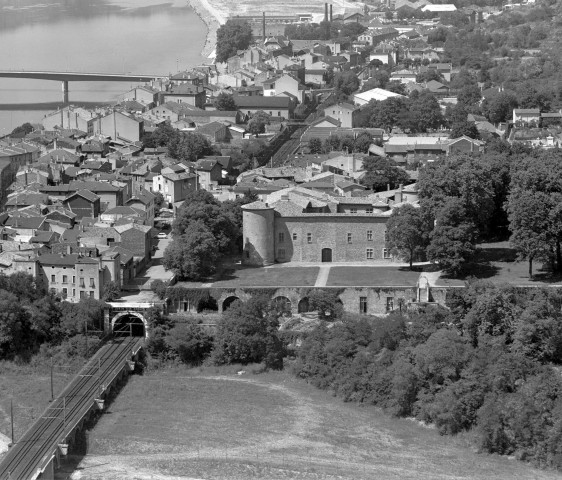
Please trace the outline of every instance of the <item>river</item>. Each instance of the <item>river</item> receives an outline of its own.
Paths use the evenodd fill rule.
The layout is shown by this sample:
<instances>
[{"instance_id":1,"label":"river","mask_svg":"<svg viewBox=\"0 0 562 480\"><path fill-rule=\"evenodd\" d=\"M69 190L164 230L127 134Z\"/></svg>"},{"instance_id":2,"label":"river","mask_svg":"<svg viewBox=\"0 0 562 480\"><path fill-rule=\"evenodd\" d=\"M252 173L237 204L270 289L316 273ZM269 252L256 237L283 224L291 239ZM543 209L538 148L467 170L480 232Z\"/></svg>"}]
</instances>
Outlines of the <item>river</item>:
<instances>
[{"instance_id":1,"label":"river","mask_svg":"<svg viewBox=\"0 0 562 480\"><path fill-rule=\"evenodd\" d=\"M166 75L209 61L201 57L207 30L205 25L185 0L170 0L167 4L157 0L62 0L58 3L42 3L38 0L0 0L0 69L125 73ZM39 122L48 110L41 109L37 104L62 101L61 82L36 80L0 78L0 137L24 122ZM132 85L125 82L69 82L70 104L113 101Z\"/></svg>"}]
</instances>

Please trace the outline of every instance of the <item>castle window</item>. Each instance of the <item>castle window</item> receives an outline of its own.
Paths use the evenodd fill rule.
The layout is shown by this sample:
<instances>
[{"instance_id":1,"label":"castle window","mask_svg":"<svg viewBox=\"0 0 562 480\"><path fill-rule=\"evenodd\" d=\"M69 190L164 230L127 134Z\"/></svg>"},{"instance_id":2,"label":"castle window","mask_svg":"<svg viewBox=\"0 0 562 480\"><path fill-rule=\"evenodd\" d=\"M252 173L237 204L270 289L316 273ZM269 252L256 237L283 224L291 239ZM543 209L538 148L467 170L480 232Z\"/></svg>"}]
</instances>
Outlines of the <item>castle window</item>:
<instances>
[{"instance_id":1,"label":"castle window","mask_svg":"<svg viewBox=\"0 0 562 480\"><path fill-rule=\"evenodd\" d=\"M372 230L368 230L367 233L367 239L368 241L372 241L373 239L373 232Z\"/></svg>"},{"instance_id":2,"label":"castle window","mask_svg":"<svg viewBox=\"0 0 562 480\"><path fill-rule=\"evenodd\" d=\"M369 247L366 251L366 259L374 259L374 249L370 248Z\"/></svg>"},{"instance_id":3,"label":"castle window","mask_svg":"<svg viewBox=\"0 0 562 480\"><path fill-rule=\"evenodd\" d=\"M366 314L367 312L367 297L360 297L359 300L359 312L363 314Z\"/></svg>"},{"instance_id":4,"label":"castle window","mask_svg":"<svg viewBox=\"0 0 562 480\"><path fill-rule=\"evenodd\" d=\"M56 281L55 276L56 275L51 275L51 282L55 282Z\"/></svg>"},{"instance_id":5,"label":"castle window","mask_svg":"<svg viewBox=\"0 0 562 480\"><path fill-rule=\"evenodd\" d=\"M386 248L383 248L383 258L386 259L391 259L391 257L390 250Z\"/></svg>"},{"instance_id":6,"label":"castle window","mask_svg":"<svg viewBox=\"0 0 562 480\"><path fill-rule=\"evenodd\" d=\"M353 234L349 233L347 235L347 241L348 243L352 243L352 235Z\"/></svg>"},{"instance_id":7,"label":"castle window","mask_svg":"<svg viewBox=\"0 0 562 480\"><path fill-rule=\"evenodd\" d=\"M312 243L312 233L307 233L307 243L310 243L308 244Z\"/></svg>"},{"instance_id":8,"label":"castle window","mask_svg":"<svg viewBox=\"0 0 562 480\"><path fill-rule=\"evenodd\" d=\"M366 213L368 214L372 214L373 212L373 207L367 207L366 209Z\"/></svg>"},{"instance_id":9,"label":"castle window","mask_svg":"<svg viewBox=\"0 0 562 480\"><path fill-rule=\"evenodd\" d=\"M278 252L278 256L280 259L284 259L285 257L285 249L279 249Z\"/></svg>"},{"instance_id":10,"label":"castle window","mask_svg":"<svg viewBox=\"0 0 562 480\"><path fill-rule=\"evenodd\" d=\"M293 233L292 236L293 241L296 241L298 237L297 234L298 233Z\"/></svg>"},{"instance_id":11,"label":"castle window","mask_svg":"<svg viewBox=\"0 0 562 480\"><path fill-rule=\"evenodd\" d=\"M393 299L394 301L393 297L387 297L386 300L386 311L390 311L394 309L394 304Z\"/></svg>"},{"instance_id":12,"label":"castle window","mask_svg":"<svg viewBox=\"0 0 562 480\"><path fill-rule=\"evenodd\" d=\"M284 243L284 232L279 232L278 236L279 238L279 243Z\"/></svg>"},{"instance_id":13,"label":"castle window","mask_svg":"<svg viewBox=\"0 0 562 480\"><path fill-rule=\"evenodd\" d=\"M355 214L357 213L357 208L353 207L350 209L350 213Z\"/></svg>"},{"instance_id":14,"label":"castle window","mask_svg":"<svg viewBox=\"0 0 562 480\"><path fill-rule=\"evenodd\" d=\"M67 275L63 275L62 279L62 283L66 284L68 282L68 278Z\"/></svg>"},{"instance_id":15,"label":"castle window","mask_svg":"<svg viewBox=\"0 0 562 480\"><path fill-rule=\"evenodd\" d=\"M387 242L388 242L388 232L389 231L385 230L384 235L384 241Z\"/></svg>"}]
</instances>

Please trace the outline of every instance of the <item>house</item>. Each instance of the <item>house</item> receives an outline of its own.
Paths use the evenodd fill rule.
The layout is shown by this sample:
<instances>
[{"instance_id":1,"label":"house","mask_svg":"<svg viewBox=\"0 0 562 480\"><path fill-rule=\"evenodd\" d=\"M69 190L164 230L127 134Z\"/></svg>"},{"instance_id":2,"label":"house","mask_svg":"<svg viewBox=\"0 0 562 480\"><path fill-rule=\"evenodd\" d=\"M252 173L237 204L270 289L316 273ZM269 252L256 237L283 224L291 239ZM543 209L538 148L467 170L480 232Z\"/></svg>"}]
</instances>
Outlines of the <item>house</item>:
<instances>
[{"instance_id":1,"label":"house","mask_svg":"<svg viewBox=\"0 0 562 480\"><path fill-rule=\"evenodd\" d=\"M140 188L134 192L133 196L126 201L125 205L137 208L144 211L146 215L147 225L152 226L154 225L155 211L155 200L156 196L154 194L143 188Z\"/></svg>"},{"instance_id":2,"label":"house","mask_svg":"<svg viewBox=\"0 0 562 480\"><path fill-rule=\"evenodd\" d=\"M168 204L171 204L185 200L188 193L197 189L198 187L197 183L198 179L198 176L188 171L183 170L178 172L163 172L153 178L153 193L161 193Z\"/></svg>"},{"instance_id":3,"label":"house","mask_svg":"<svg viewBox=\"0 0 562 480\"><path fill-rule=\"evenodd\" d=\"M67 106L59 110L46 114L41 122L45 130L50 131L57 129L75 129L85 132L89 135L94 134L94 123L99 114L94 112L89 111L83 108L71 106Z\"/></svg>"},{"instance_id":4,"label":"house","mask_svg":"<svg viewBox=\"0 0 562 480\"><path fill-rule=\"evenodd\" d=\"M238 124L243 123L244 119L244 115L238 110L232 111L221 111L217 110L211 111L206 111L194 110L186 113L185 118L197 125L207 124L215 122Z\"/></svg>"},{"instance_id":5,"label":"house","mask_svg":"<svg viewBox=\"0 0 562 480\"><path fill-rule=\"evenodd\" d=\"M288 97L283 97L249 96L251 97L234 95L234 100L240 111L250 116L255 113L261 111L275 117L282 117L288 119L292 118L295 105L293 100Z\"/></svg>"},{"instance_id":6,"label":"house","mask_svg":"<svg viewBox=\"0 0 562 480\"><path fill-rule=\"evenodd\" d=\"M130 91L123 95L122 99L126 101L135 101L145 106L149 109L154 107L156 105L158 97L160 90L149 85L146 85L133 88Z\"/></svg>"},{"instance_id":7,"label":"house","mask_svg":"<svg viewBox=\"0 0 562 480\"><path fill-rule=\"evenodd\" d=\"M25 217L16 214L8 219L4 224L5 227L8 227L15 231L18 236L23 237L28 237L30 238L36 235L38 231L46 231L49 229L49 225L46 221L45 217L41 216Z\"/></svg>"},{"instance_id":8,"label":"house","mask_svg":"<svg viewBox=\"0 0 562 480\"><path fill-rule=\"evenodd\" d=\"M87 190L79 190L68 196L63 202L64 207L76 215L76 219L79 220L85 217L90 217L97 218L100 214L100 197Z\"/></svg>"},{"instance_id":9,"label":"house","mask_svg":"<svg viewBox=\"0 0 562 480\"><path fill-rule=\"evenodd\" d=\"M146 211L137 208L126 206L120 206L114 208L108 209L102 213L100 217L101 221L113 225L118 221L122 219L126 219L132 222L144 224L146 221Z\"/></svg>"},{"instance_id":10,"label":"house","mask_svg":"<svg viewBox=\"0 0 562 480\"><path fill-rule=\"evenodd\" d=\"M538 126L541 116L540 109L536 108L532 108L530 109L514 109L513 112L513 120L512 118L513 123L521 122L525 124L534 123Z\"/></svg>"},{"instance_id":11,"label":"house","mask_svg":"<svg viewBox=\"0 0 562 480\"><path fill-rule=\"evenodd\" d=\"M144 120L126 112L114 110L109 113L97 119L94 123L94 133L110 137L114 140L123 140L131 142L139 142L143 136L144 132Z\"/></svg>"},{"instance_id":12,"label":"house","mask_svg":"<svg viewBox=\"0 0 562 480\"><path fill-rule=\"evenodd\" d=\"M50 202L48 195L40 193L23 193L19 194L15 193L17 194L11 196L6 202L4 207L7 212L11 211L18 210L25 207L41 205L48 205Z\"/></svg>"},{"instance_id":13,"label":"house","mask_svg":"<svg viewBox=\"0 0 562 480\"><path fill-rule=\"evenodd\" d=\"M230 138L229 130L227 126L221 123L217 122L207 123L196 128L195 132L206 137L212 143L225 143L229 142Z\"/></svg>"},{"instance_id":14,"label":"house","mask_svg":"<svg viewBox=\"0 0 562 480\"><path fill-rule=\"evenodd\" d=\"M404 96L390 91L379 88L375 88L370 90L356 94L353 97L356 104L360 105L364 105L368 103L372 100L383 101L389 98L394 97L400 97L405 98Z\"/></svg>"},{"instance_id":15,"label":"house","mask_svg":"<svg viewBox=\"0 0 562 480\"><path fill-rule=\"evenodd\" d=\"M37 163L42 164L55 164L63 166L78 166L80 163L80 157L73 153L67 151L63 149L54 149L43 155L37 159Z\"/></svg>"},{"instance_id":16,"label":"house","mask_svg":"<svg viewBox=\"0 0 562 480\"><path fill-rule=\"evenodd\" d=\"M119 254L115 252L106 253L98 255L90 253L91 257L78 253L65 254L65 253L47 254L14 260L15 270L27 272L33 275L36 281L43 283L49 292L59 295L68 301L76 302L84 298L102 299L104 292L104 286L111 282L121 285L120 266Z\"/></svg>"},{"instance_id":17,"label":"house","mask_svg":"<svg viewBox=\"0 0 562 480\"><path fill-rule=\"evenodd\" d=\"M427 4L421 8L422 13L423 12L442 13L447 13L456 12L457 10L456 6L453 4Z\"/></svg>"},{"instance_id":18,"label":"house","mask_svg":"<svg viewBox=\"0 0 562 480\"><path fill-rule=\"evenodd\" d=\"M69 184L62 184L54 186L50 186L40 187L39 191L46 194L55 199L63 200L71 194L80 190L87 190L95 194L100 197L100 207L101 211L118 206L123 205L125 188L121 185L98 181L74 181Z\"/></svg>"},{"instance_id":19,"label":"house","mask_svg":"<svg viewBox=\"0 0 562 480\"><path fill-rule=\"evenodd\" d=\"M360 113L359 108L351 104L343 102L326 108L324 113L339 122L339 126L346 128L354 128L358 126L357 124L359 113Z\"/></svg>"},{"instance_id":20,"label":"house","mask_svg":"<svg viewBox=\"0 0 562 480\"><path fill-rule=\"evenodd\" d=\"M425 88L430 92L435 95L438 96L447 96L449 93L449 87L435 80L429 80L431 81L425 83Z\"/></svg>"},{"instance_id":21,"label":"house","mask_svg":"<svg viewBox=\"0 0 562 480\"><path fill-rule=\"evenodd\" d=\"M187 84L173 85L169 86L167 90L159 93L159 104L165 103L171 101L179 103L185 103L202 109L206 102L206 93L204 87Z\"/></svg>"},{"instance_id":22,"label":"house","mask_svg":"<svg viewBox=\"0 0 562 480\"><path fill-rule=\"evenodd\" d=\"M217 186L219 181L222 180L222 165L218 160L212 159L202 159L197 161L195 167L201 187L207 190L213 190Z\"/></svg>"},{"instance_id":23,"label":"house","mask_svg":"<svg viewBox=\"0 0 562 480\"><path fill-rule=\"evenodd\" d=\"M369 59L370 61L377 60L381 61L383 64L387 64L393 66L397 63L398 53L395 47L385 45L381 45L375 49L370 53Z\"/></svg>"},{"instance_id":24,"label":"house","mask_svg":"<svg viewBox=\"0 0 562 480\"><path fill-rule=\"evenodd\" d=\"M122 225L118 225L113 228L119 233L121 239L119 244L131 251L135 257L143 257L146 261L150 260L152 251L152 234L153 230L151 226L145 225L140 225L136 223L130 223Z\"/></svg>"}]
</instances>

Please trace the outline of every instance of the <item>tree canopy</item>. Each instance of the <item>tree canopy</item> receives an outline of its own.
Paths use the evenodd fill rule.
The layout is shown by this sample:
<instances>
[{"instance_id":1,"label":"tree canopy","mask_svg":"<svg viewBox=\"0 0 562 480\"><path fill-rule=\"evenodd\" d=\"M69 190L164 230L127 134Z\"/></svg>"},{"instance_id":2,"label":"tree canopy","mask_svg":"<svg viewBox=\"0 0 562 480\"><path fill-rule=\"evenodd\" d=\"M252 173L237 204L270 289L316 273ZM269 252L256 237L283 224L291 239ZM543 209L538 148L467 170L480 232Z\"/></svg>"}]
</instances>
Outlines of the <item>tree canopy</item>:
<instances>
[{"instance_id":1,"label":"tree canopy","mask_svg":"<svg viewBox=\"0 0 562 480\"><path fill-rule=\"evenodd\" d=\"M216 62L226 62L231 57L237 54L238 50L244 50L248 48L252 41L252 30L249 23L228 19L225 24L221 25L217 31Z\"/></svg>"}]
</instances>

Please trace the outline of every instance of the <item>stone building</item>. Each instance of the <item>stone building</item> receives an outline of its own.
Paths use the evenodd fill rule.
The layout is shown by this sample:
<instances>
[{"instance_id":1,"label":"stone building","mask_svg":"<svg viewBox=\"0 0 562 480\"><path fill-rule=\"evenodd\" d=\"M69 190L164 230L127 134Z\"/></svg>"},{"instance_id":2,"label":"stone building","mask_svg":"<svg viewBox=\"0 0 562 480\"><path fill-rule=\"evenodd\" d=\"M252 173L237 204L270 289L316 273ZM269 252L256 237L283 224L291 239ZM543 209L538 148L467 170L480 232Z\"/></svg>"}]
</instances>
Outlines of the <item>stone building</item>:
<instances>
[{"instance_id":1,"label":"stone building","mask_svg":"<svg viewBox=\"0 0 562 480\"><path fill-rule=\"evenodd\" d=\"M366 197L338 197L298 187L293 187L268 195L267 202L259 201L243 206L243 218L244 244L243 263L249 265L269 265L275 262L364 262L392 260L389 250L385 247L386 223L391 213L393 202L377 197L376 194Z\"/></svg>"}]
</instances>

